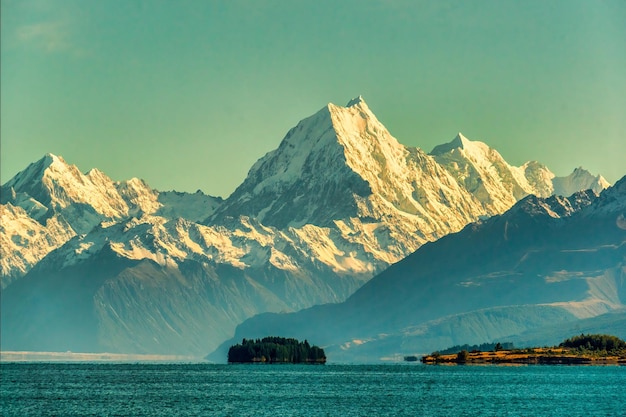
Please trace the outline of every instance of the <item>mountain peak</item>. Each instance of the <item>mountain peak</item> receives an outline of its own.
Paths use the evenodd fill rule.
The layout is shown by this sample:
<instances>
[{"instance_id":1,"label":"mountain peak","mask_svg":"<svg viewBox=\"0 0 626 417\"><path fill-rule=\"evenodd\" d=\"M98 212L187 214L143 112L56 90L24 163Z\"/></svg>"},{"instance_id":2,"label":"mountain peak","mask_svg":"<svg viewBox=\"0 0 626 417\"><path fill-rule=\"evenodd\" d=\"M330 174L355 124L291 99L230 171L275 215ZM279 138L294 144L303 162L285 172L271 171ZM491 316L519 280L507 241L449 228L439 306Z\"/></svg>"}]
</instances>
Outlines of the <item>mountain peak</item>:
<instances>
[{"instance_id":1,"label":"mountain peak","mask_svg":"<svg viewBox=\"0 0 626 417\"><path fill-rule=\"evenodd\" d=\"M462 149L466 149L467 147L471 145L472 141L467 138L460 132L458 132L454 139L450 143L453 144L457 147Z\"/></svg>"},{"instance_id":2,"label":"mountain peak","mask_svg":"<svg viewBox=\"0 0 626 417\"><path fill-rule=\"evenodd\" d=\"M297 226L308 223L317 224L330 223L335 212L356 213L354 194L363 197L370 194L369 186L347 162L348 155L357 145L346 139L347 132L355 132L363 149L367 148L361 132L367 130L368 123L378 123L360 97L350 101L348 108L330 103L313 115L302 120L286 134L278 148L268 153L254 164L243 182L213 216L211 221L224 216L241 215L256 217L266 225L278 227Z\"/></svg>"},{"instance_id":3,"label":"mountain peak","mask_svg":"<svg viewBox=\"0 0 626 417\"><path fill-rule=\"evenodd\" d=\"M8 189L13 188L17 191L24 187L28 187L41 181L47 172L53 171L56 172L61 172L67 170L68 164L60 157L51 153L47 153L39 160L30 164L25 169L21 171L1 187Z\"/></svg>"},{"instance_id":4,"label":"mountain peak","mask_svg":"<svg viewBox=\"0 0 626 417\"><path fill-rule=\"evenodd\" d=\"M429 155L439 155L447 153L455 149L466 149L471 146L474 142L465 137L460 131L451 142L435 146Z\"/></svg>"},{"instance_id":5,"label":"mountain peak","mask_svg":"<svg viewBox=\"0 0 626 417\"><path fill-rule=\"evenodd\" d=\"M585 169L577 166L571 174L565 177L556 177L553 179L554 189L554 194L565 196L568 196L582 189L590 189L598 194L611 185L600 175L595 176Z\"/></svg>"},{"instance_id":6,"label":"mountain peak","mask_svg":"<svg viewBox=\"0 0 626 417\"><path fill-rule=\"evenodd\" d=\"M61 156L50 153L46 153L40 160L34 163L33 171L39 172L42 177L45 173L48 175L52 175L52 173L64 173L68 171L73 171L79 169L74 165L70 164ZM30 167L26 169L29 170Z\"/></svg>"},{"instance_id":7,"label":"mountain peak","mask_svg":"<svg viewBox=\"0 0 626 417\"><path fill-rule=\"evenodd\" d=\"M361 95L359 95L359 96L352 99L347 103L346 107L352 107L358 105L362 103L365 104L365 101Z\"/></svg>"},{"instance_id":8,"label":"mountain peak","mask_svg":"<svg viewBox=\"0 0 626 417\"><path fill-rule=\"evenodd\" d=\"M467 138L460 132L458 132L455 138L455 140L459 141L461 144L465 144L471 142L468 138Z\"/></svg>"},{"instance_id":9,"label":"mountain peak","mask_svg":"<svg viewBox=\"0 0 626 417\"><path fill-rule=\"evenodd\" d=\"M42 159L47 160L45 161L50 161L50 163L56 163L60 162L66 164L67 164L65 160L61 156L51 153L46 153Z\"/></svg>"},{"instance_id":10,"label":"mountain peak","mask_svg":"<svg viewBox=\"0 0 626 417\"><path fill-rule=\"evenodd\" d=\"M611 185L603 176L599 175L594 176L592 173L582 167L579 167L574 169L573 173L570 175L573 177L593 177L596 183L603 188L607 188ZM600 192L599 191L594 189L594 191Z\"/></svg>"}]
</instances>

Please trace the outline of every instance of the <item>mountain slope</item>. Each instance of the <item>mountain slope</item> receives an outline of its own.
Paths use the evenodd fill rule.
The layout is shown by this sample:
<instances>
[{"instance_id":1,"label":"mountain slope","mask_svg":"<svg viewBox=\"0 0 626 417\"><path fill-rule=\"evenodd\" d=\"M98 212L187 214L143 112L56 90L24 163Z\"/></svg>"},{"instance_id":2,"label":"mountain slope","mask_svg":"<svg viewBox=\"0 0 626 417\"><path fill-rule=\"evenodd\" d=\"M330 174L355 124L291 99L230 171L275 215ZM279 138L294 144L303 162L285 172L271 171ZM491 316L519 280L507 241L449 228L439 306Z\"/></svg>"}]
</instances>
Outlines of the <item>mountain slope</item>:
<instances>
[{"instance_id":1,"label":"mountain slope","mask_svg":"<svg viewBox=\"0 0 626 417\"><path fill-rule=\"evenodd\" d=\"M40 261L26 276L2 291L2 344L4 349L59 349L59 345L49 345L51 338L41 338L42 334L62 334L58 341L65 343L63 350L78 350L147 353L183 352L187 355L199 355L231 336L236 324L262 311L293 311L319 303L343 301L374 272L364 273L369 266L357 258L345 257L323 230L307 227L281 232L245 218L227 228L201 225L180 218L171 220L157 216L146 215L115 224L97 226L88 234L75 237ZM77 317L88 321L91 332L78 331L88 325L75 322ZM26 321L33 328L44 327L40 331L22 332ZM333 255L329 263L318 251ZM46 293L44 298L33 298L33 293Z\"/></svg>"},{"instance_id":2,"label":"mountain slope","mask_svg":"<svg viewBox=\"0 0 626 417\"><path fill-rule=\"evenodd\" d=\"M502 215L468 226L461 231L428 244L371 280L343 303L316 307L293 314L267 314L248 320L238 327L235 338L259 336L263 334L278 334L315 340L339 360L374 360L381 357L431 351L455 344L491 341L523 333L527 335L544 327L593 317L624 308L626 300L626 229L622 223L626 210L626 177L597 197L591 191L575 194L569 198L553 197L544 200L530 195ZM218 351L212 358L218 360L223 352Z\"/></svg>"}]
</instances>

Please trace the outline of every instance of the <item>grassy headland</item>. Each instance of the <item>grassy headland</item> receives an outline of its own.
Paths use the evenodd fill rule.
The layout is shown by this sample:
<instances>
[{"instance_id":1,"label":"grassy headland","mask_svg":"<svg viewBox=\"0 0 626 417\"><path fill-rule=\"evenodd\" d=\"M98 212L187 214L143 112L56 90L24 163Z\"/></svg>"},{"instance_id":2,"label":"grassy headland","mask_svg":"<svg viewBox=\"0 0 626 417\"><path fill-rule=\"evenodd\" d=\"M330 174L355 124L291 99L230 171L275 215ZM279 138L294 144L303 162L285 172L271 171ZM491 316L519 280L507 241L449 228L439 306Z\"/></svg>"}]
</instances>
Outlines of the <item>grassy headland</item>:
<instances>
[{"instance_id":1,"label":"grassy headland","mask_svg":"<svg viewBox=\"0 0 626 417\"><path fill-rule=\"evenodd\" d=\"M586 335L582 334L566 340L558 346L550 347L536 347L521 349L496 349L489 351L471 350L473 351L462 350L456 353L444 354L437 352L422 357L421 361L426 364L622 364L626 365L626 342L614 336L608 335Z\"/></svg>"}]
</instances>

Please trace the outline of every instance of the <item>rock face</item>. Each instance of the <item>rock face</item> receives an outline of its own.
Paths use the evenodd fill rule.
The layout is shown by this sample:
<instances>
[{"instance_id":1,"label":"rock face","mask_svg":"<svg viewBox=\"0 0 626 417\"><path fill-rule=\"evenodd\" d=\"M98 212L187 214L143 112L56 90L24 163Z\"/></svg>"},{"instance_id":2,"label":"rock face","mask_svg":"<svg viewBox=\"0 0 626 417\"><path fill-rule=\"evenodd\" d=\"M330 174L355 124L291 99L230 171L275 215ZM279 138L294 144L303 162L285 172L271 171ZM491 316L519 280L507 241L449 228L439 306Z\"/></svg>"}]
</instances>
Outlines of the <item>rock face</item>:
<instances>
[{"instance_id":1,"label":"rock face","mask_svg":"<svg viewBox=\"0 0 626 417\"><path fill-rule=\"evenodd\" d=\"M342 301L378 273L425 244L462 229L466 224L503 212L528 194L547 197L557 190L607 186L601 177L575 173L557 187L557 178L544 166L534 161L518 168L508 165L497 152L481 142L470 141L460 134L450 143L436 147L430 154L401 144L381 124L360 96L345 107L329 104L290 130L277 149L257 161L241 185L226 201L200 193L158 192L137 178L117 183L96 169L84 174L60 157L49 154L8 181L1 189L2 349L101 351L203 355L231 336L237 324L259 312L290 312L318 304Z\"/></svg>"},{"instance_id":2,"label":"rock face","mask_svg":"<svg viewBox=\"0 0 626 417\"><path fill-rule=\"evenodd\" d=\"M535 343L553 343L551 336L556 328L575 328L596 323L619 332L623 327L623 312L626 306L626 229L622 223L626 212L626 176L613 187L606 190L598 197L591 191L580 192L568 197L526 197L506 212L479 223L470 224L461 231L427 244L371 280L343 303L321 306L290 314L263 314L240 324L234 339L278 332L292 337L316 339L326 350L330 360L370 361L416 353L427 353L457 344L515 340L520 341L531 340ZM223 361L223 352L219 349L211 358Z\"/></svg>"}]
</instances>

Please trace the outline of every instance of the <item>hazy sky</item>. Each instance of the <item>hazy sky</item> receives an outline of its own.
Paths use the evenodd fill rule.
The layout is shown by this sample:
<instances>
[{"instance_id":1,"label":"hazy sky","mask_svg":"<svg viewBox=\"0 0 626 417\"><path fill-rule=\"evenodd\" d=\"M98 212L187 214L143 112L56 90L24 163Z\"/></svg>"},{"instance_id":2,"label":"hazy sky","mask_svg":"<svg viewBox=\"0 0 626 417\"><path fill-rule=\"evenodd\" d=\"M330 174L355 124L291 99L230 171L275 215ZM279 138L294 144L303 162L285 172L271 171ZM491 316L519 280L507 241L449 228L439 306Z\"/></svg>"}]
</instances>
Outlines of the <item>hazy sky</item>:
<instances>
[{"instance_id":1,"label":"hazy sky","mask_svg":"<svg viewBox=\"0 0 626 417\"><path fill-rule=\"evenodd\" d=\"M469 139L485 141L516 166L532 159L545 163L558 175L566 175L579 165L614 182L626 172L626 0L504 1L335 0L165 1L1 0L1 183L50 151L85 171L96 166L117 181L138 176L159 190L202 191L227 197L242 180L253 163L267 152L276 148L290 127L330 102L344 105L353 97L362 94L372 110L401 143L430 150L437 144L450 141L461 130Z\"/></svg>"}]
</instances>

